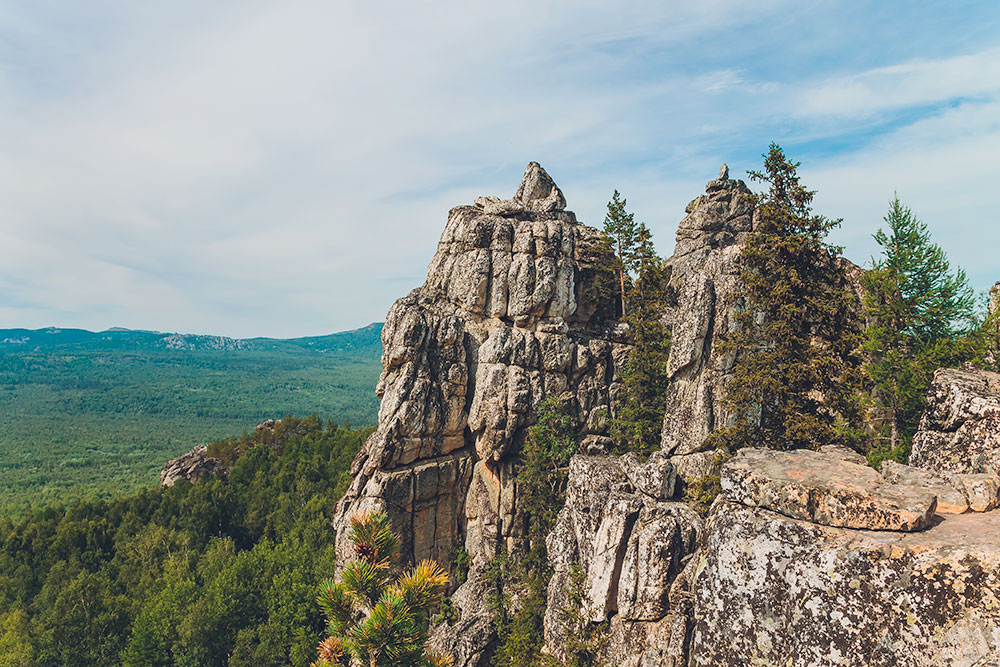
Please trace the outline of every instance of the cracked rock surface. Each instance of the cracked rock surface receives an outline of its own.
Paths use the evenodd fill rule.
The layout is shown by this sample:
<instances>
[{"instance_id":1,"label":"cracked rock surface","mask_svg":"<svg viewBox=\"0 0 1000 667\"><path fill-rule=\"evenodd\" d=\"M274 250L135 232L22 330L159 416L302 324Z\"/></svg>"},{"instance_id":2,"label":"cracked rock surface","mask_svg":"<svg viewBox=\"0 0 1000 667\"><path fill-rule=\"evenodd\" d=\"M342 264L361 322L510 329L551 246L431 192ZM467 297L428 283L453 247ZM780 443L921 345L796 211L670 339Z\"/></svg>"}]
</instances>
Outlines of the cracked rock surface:
<instances>
[{"instance_id":1,"label":"cracked rock surface","mask_svg":"<svg viewBox=\"0 0 1000 667\"><path fill-rule=\"evenodd\" d=\"M772 510L787 516L823 525L862 529L913 531L927 527L935 513L937 498L931 489L923 486L896 484L888 481L874 469L864 464L848 460L836 453L804 450L784 451L746 448L740 450L735 457L722 466L721 481L722 489L729 500L748 506Z\"/></svg>"},{"instance_id":2,"label":"cracked rock surface","mask_svg":"<svg viewBox=\"0 0 1000 667\"><path fill-rule=\"evenodd\" d=\"M929 391L927 408L921 420L919 429L913 439L910 464L917 467L956 473L989 473L1000 476L1000 374L972 367L958 369L941 369L936 371Z\"/></svg>"}]
</instances>

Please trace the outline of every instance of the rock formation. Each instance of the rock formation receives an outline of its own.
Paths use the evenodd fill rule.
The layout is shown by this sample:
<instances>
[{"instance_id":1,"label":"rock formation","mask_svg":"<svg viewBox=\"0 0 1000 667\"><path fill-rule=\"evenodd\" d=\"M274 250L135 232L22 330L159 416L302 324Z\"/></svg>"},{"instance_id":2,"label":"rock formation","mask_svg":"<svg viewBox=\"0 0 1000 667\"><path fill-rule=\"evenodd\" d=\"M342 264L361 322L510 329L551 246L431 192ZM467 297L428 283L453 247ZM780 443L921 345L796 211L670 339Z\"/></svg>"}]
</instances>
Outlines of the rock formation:
<instances>
[{"instance_id":1,"label":"rock formation","mask_svg":"<svg viewBox=\"0 0 1000 667\"><path fill-rule=\"evenodd\" d=\"M670 358L668 364L670 380L662 434L662 450L670 455L682 478L693 480L709 472L714 456L704 441L714 429L727 423L727 416L721 403L724 387L735 357L713 352L713 345L732 325L740 269L738 259L743 244L753 229L752 193L742 181L729 179L727 166L723 165L718 178L707 183L705 192L686 206L687 216L680 222L673 256L666 261L671 271L669 285L677 304L666 313L672 329Z\"/></svg>"},{"instance_id":2,"label":"rock formation","mask_svg":"<svg viewBox=\"0 0 1000 667\"><path fill-rule=\"evenodd\" d=\"M186 454L168 461L160 473L160 487L171 487L178 481L183 479L196 484L206 477L212 475L227 475L229 471L221 459L207 456L208 445L202 444L196 446Z\"/></svg>"},{"instance_id":3,"label":"rock formation","mask_svg":"<svg viewBox=\"0 0 1000 667\"><path fill-rule=\"evenodd\" d=\"M466 550L473 562L469 581L452 598L460 613L460 631L452 632L449 650L456 654L458 665L475 664L490 641L491 628L480 589L483 569L502 543L515 539L520 531L513 521L517 505L512 462L544 397L554 395L574 413L588 447L598 452L608 440L603 430L608 417L615 415L618 375L628 351L604 316L613 307L589 293L601 233L578 223L557 186L537 163L530 163L514 198L480 197L474 205L452 208L424 285L392 305L383 330L383 371L376 390L381 399L378 427L352 466L353 484L335 509L333 523L344 554L349 517L359 511L382 506L403 535L401 551L405 562L432 557L447 566L458 548Z\"/></svg>"},{"instance_id":4,"label":"rock formation","mask_svg":"<svg viewBox=\"0 0 1000 667\"><path fill-rule=\"evenodd\" d=\"M571 461L566 503L546 544L555 573L549 584L545 629L546 651L564 658L566 631L562 611L567 605L573 567L579 567L583 575L583 590L590 605L583 613L593 623L609 622L601 657L603 663L616 665L643 664L657 665L684 664L687 611L670 587L694 550L701 523L700 516L685 503L673 500L673 468L664 456L654 456L642 466L631 456L580 456Z\"/></svg>"},{"instance_id":5,"label":"rock formation","mask_svg":"<svg viewBox=\"0 0 1000 667\"><path fill-rule=\"evenodd\" d=\"M751 192L724 169L687 208L669 264L669 286L676 302L664 316L672 328L669 391L662 432L662 449L647 460L607 454L606 423L618 410L619 376L630 348L608 317L614 304L600 299L592 289L600 238L598 231L577 223L558 187L540 166L532 162L512 199L489 197L452 209L424 285L393 304L383 330L383 372L378 384L379 424L352 466L355 481L333 512L339 551L346 557L349 517L360 511L383 507L402 536L403 564L428 557L448 566L460 549L472 560L468 578L451 596L454 618L433 628L433 644L454 656L456 667L489 665L497 639L486 567L504 546L515 547L526 531L515 521L519 499L513 464L543 398L556 395L577 422L584 451L570 461L566 502L546 543L552 567L544 623L545 650L558 658L566 652L571 587L578 586L585 602L579 616L606 629L598 658L617 667L711 665L992 665L1000 648L1000 481L1000 375L970 370L938 372L914 449L914 466L887 463L879 473L854 451L827 447L818 452L742 451L720 469L723 490L705 519L676 498L681 485L719 467L704 438L729 420L720 400L735 359L712 348L734 322L741 245L754 228Z\"/></svg>"},{"instance_id":6,"label":"rock formation","mask_svg":"<svg viewBox=\"0 0 1000 667\"><path fill-rule=\"evenodd\" d=\"M756 664L807 667L842 665L884 667L954 665L996 665L1000 647L1000 512L951 516L923 532L868 531L824 526L761 509L721 500L707 523L702 547L693 560L690 587L693 625L688 664L694 666L739 666Z\"/></svg>"},{"instance_id":7,"label":"rock formation","mask_svg":"<svg viewBox=\"0 0 1000 667\"><path fill-rule=\"evenodd\" d=\"M959 369L940 369L935 373L928 395L928 405L912 444L911 464L915 466L957 473L984 473L1000 474L1000 374L971 367Z\"/></svg>"}]
</instances>

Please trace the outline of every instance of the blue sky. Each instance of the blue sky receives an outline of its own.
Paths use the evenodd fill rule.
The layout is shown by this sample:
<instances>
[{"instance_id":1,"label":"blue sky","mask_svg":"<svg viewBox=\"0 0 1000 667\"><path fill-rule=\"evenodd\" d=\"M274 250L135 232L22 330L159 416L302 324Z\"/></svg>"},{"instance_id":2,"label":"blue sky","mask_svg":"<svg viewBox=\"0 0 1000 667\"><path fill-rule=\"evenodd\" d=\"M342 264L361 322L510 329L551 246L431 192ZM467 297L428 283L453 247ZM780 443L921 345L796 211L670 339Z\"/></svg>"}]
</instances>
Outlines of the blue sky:
<instances>
[{"instance_id":1,"label":"blue sky","mask_svg":"<svg viewBox=\"0 0 1000 667\"><path fill-rule=\"evenodd\" d=\"M0 327L125 327L244 336L295 336L327 333L381 320L393 300L421 283L450 208L483 194L512 195L527 161L538 160L554 176L582 221L599 226L610 192L617 187L653 231L661 253L669 254L684 207L726 161L735 177L756 166L772 139L798 162L804 183L817 191L816 211L845 221L833 237L861 265L876 251L871 239L895 190L980 290L1000 279L1000 222L995 201L1000 135L1000 4L993 2L530 2L476 3L302 2L64 2L0 0Z\"/></svg>"}]
</instances>

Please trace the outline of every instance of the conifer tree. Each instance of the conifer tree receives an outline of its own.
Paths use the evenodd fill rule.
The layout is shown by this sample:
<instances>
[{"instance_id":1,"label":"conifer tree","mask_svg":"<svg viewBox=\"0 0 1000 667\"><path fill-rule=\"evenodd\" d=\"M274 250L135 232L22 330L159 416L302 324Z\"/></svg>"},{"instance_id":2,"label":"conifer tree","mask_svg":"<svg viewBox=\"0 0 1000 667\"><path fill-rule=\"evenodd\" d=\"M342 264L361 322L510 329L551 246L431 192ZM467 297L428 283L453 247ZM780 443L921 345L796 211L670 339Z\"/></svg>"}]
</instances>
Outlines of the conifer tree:
<instances>
[{"instance_id":1,"label":"conifer tree","mask_svg":"<svg viewBox=\"0 0 1000 667\"><path fill-rule=\"evenodd\" d=\"M621 313L623 317L627 314L626 305L627 292L626 284L629 280L629 273L634 270L637 262L636 251L638 243L637 235L638 229L634 219L634 215L626 210L626 201L616 189L613 193L612 199L607 205L608 210L605 218L603 232L615 257L613 269L618 279L621 308Z\"/></svg>"},{"instance_id":2,"label":"conifer tree","mask_svg":"<svg viewBox=\"0 0 1000 667\"><path fill-rule=\"evenodd\" d=\"M727 452L747 445L781 449L812 448L831 443L845 443L850 439L845 425L856 417L857 382L854 353L859 342L854 300L843 268L837 260L840 249L826 244L827 233L841 223L812 213L813 192L803 187L796 172L799 163L789 161L779 146L772 143L765 157L763 172L750 171L751 178L768 186L767 191L756 197L755 229L740 254L742 293L736 305L735 323L721 344L722 351L736 354L732 377L723 400L732 417L732 424L711 434L710 441Z\"/></svg>"},{"instance_id":3,"label":"conifer tree","mask_svg":"<svg viewBox=\"0 0 1000 667\"><path fill-rule=\"evenodd\" d=\"M451 664L451 659L426 650L430 610L442 601L449 575L433 561L423 561L407 573L395 580L391 572L391 563L398 550L398 538L391 530L388 517L379 511L352 517L351 541L355 549L355 558L342 571L340 583L330 580L323 583L318 601L328 619L329 636L320 642L315 667L350 666L352 657L358 664L370 667L444 667Z\"/></svg>"},{"instance_id":4,"label":"conifer tree","mask_svg":"<svg viewBox=\"0 0 1000 667\"><path fill-rule=\"evenodd\" d=\"M661 320L666 303L666 271L663 261L655 252L650 231L643 222L636 227L636 247L634 253L637 274L629 289L629 312L624 319L629 326L630 338L633 345L623 376L624 398L619 415L611 424L611 435L622 448L647 456L659 448L668 379L667 369L670 347L670 332Z\"/></svg>"},{"instance_id":5,"label":"conifer tree","mask_svg":"<svg viewBox=\"0 0 1000 667\"><path fill-rule=\"evenodd\" d=\"M888 230L880 229L873 237L882 249L881 257L873 260L873 268L864 276L866 328L866 371L874 386L874 396L887 432L887 442L876 445L870 457L875 464L888 457L904 461L924 405L924 398L934 370L943 365L952 365L968 354L968 335L974 316L974 296L962 269L952 271L944 251L932 242L927 227L895 196L884 219Z\"/></svg>"}]
</instances>

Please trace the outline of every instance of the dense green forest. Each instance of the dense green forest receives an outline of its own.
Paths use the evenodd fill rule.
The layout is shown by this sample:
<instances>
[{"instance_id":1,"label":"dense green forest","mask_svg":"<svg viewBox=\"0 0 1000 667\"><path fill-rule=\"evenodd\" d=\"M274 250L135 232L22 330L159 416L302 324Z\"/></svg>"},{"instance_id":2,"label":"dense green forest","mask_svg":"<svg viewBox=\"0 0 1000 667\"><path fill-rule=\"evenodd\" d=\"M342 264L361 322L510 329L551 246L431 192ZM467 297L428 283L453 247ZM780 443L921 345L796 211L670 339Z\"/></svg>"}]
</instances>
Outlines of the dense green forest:
<instances>
[{"instance_id":1,"label":"dense green forest","mask_svg":"<svg viewBox=\"0 0 1000 667\"><path fill-rule=\"evenodd\" d=\"M0 469L4 481L0 488L0 515L18 515L28 508L86 498L104 498L153 486L163 463L197 444L247 430L264 420L288 414L318 414L327 419L359 425L374 424L379 403L373 392L380 371L381 323L360 329L326 336L285 340L267 339L236 340L227 338L119 330L97 333L79 330L0 330Z\"/></svg>"},{"instance_id":2,"label":"dense green forest","mask_svg":"<svg viewBox=\"0 0 1000 667\"><path fill-rule=\"evenodd\" d=\"M271 433L248 436L212 443L213 450L244 451L227 479L211 479L195 486L183 481L168 489L149 490L117 499L84 501L62 509L33 510L17 521L0 518L0 665L119 665L150 667L174 665L309 665L326 624L316 603L317 583L332 576L335 559L329 517L333 505L349 483L349 465L370 429L354 430L323 423L314 416L306 419L287 418Z\"/></svg>"}]
</instances>

